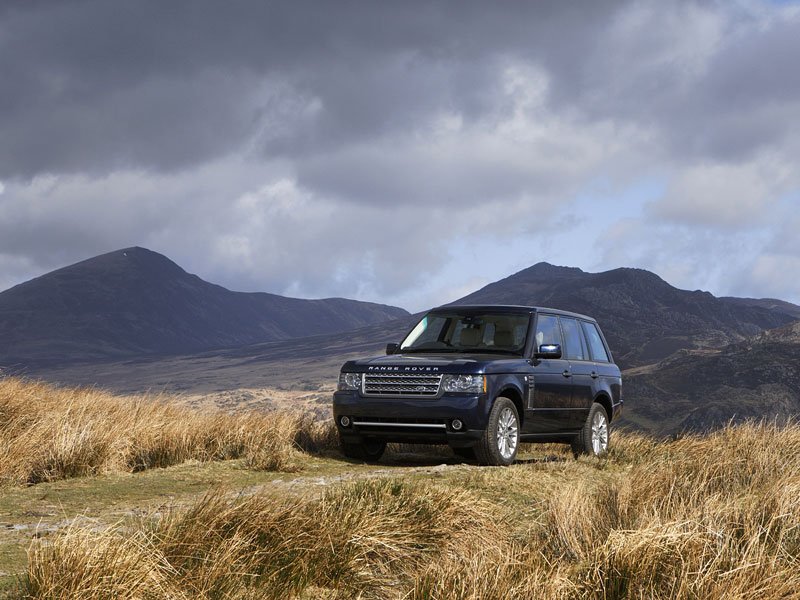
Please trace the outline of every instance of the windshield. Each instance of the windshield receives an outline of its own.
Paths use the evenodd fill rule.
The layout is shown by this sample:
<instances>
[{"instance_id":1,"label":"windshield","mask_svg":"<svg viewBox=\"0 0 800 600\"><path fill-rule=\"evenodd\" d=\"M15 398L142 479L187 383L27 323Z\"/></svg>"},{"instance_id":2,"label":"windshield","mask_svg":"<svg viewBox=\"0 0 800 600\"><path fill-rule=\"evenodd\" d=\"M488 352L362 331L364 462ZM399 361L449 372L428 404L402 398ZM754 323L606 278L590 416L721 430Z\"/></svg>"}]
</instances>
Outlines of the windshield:
<instances>
[{"instance_id":1,"label":"windshield","mask_svg":"<svg viewBox=\"0 0 800 600\"><path fill-rule=\"evenodd\" d=\"M441 312L429 313L419 322L402 343L400 348L402 352L496 352L521 354L525 346L530 316L526 314L492 313L460 313L456 309L452 312Z\"/></svg>"}]
</instances>

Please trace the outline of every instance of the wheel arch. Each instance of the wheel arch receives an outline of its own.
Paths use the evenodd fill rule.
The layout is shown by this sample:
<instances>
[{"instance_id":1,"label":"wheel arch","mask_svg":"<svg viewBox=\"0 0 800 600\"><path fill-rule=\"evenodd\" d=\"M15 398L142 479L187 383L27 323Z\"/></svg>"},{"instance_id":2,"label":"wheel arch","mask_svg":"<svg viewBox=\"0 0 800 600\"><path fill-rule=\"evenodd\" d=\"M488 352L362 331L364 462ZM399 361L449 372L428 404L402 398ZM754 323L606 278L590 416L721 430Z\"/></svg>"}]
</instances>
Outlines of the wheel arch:
<instances>
[{"instance_id":1,"label":"wheel arch","mask_svg":"<svg viewBox=\"0 0 800 600\"><path fill-rule=\"evenodd\" d=\"M506 385L497 392L492 402L493 405L497 398L502 397L507 398L513 402L517 410L520 425L522 425L524 418L524 407L522 393L518 388L512 385Z\"/></svg>"},{"instance_id":2,"label":"wheel arch","mask_svg":"<svg viewBox=\"0 0 800 600\"><path fill-rule=\"evenodd\" d=\"M612 403L610 397L604 392L599 392L595 397L593 401L594 403L598 403L602 405L606 412L609 422L611 422L613 418L613 414Z\"/></svg>"}]
</instances>

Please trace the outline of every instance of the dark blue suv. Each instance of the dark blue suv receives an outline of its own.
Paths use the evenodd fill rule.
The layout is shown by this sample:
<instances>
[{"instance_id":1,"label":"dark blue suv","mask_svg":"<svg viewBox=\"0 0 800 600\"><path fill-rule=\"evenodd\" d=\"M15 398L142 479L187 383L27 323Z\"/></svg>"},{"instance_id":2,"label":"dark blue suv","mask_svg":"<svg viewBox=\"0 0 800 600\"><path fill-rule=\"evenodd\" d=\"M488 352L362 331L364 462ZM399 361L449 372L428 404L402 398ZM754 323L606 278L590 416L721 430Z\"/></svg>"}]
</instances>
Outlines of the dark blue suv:
<instances>
[{"instance_id":1,"label":"dark blue suv","mask_svg":"<svg viewBox=\"0 0 800 600\"><path fill-rule=\"evenodd\" d=\"M507 465L513 463L520 442L561 442L571 444L575 454L603 454L608 448L611 422L622 412L621 375L596 320L583 315L545 307L493 306L444 306L428 312L399 344L388 344L386 356L346 362L342 367L333 402L333 412L344 454L351 458L376 462L383 455L387 442L449 444L458 455L490 465Z\"/></svg>"}]
</instances>

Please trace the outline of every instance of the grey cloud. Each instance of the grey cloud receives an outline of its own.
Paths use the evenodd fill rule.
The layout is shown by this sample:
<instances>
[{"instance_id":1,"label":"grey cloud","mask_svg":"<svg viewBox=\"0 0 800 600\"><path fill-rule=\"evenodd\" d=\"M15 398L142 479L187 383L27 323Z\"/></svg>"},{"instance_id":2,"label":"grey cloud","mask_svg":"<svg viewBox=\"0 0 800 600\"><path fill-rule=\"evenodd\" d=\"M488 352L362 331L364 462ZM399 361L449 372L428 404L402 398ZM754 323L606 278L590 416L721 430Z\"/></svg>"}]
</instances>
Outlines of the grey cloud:
<instances>
[{"instance_id":1,"label":"grey cloud","mask_svg":"<svg viewBox=\"0 0 800 600\"><path fill-rule=\"evenodd\" d=\"M741 284L747 277L742 275L749 270L754 256L763 252L763 241L758 234L742 233L731 235L727 232L707 228L699 231L695 228L641 218L627 218L617 222L603 232L596 244L601 255L603 264L632 265L653 271L673 285L689 290L700 289L720 295L729 295L750 289L750 296L754 288L752 279L748 279L746 284Z\"/></svg>"},{"instance_id":2,"label":"grey cloud","mask_svg":"<svg viewBox=\"0 0 800 600\"><path fill-rule=\"evenodd\" d=\"M301 97L321 98L322 110L311 131L292 131L280 138L282 145L265 145L266 151L285 151L306 139L300 150L358 139L390 129L404 130L421 115L444 106L470 116L493 110L491 90L497 82L492 67L495 56L526 56L534 51L539 33L564 16L555 3L517 6L518 13L493 10L478 2L403 3L303 2L170 3L152 2L121 4L88 0L68 2L19 4L7 11L0 27L0 75L4 81L0 102L0 177L29 176L44 172L77 172L130 167L176 169L224 155L249 142L260 126L270 125L274 103L269 93L259 104L258 91L273 82L286 83ZM598 10L568 11L585 27Z\"/></svg>"},{"instance_id":3,"label":"grey cloud","mask_svg":"<svg viewBox=\"0 0 800 600\"><path fill-rule=\"evenodd\" d=\"M772 223L784 194L800 185L800 179L795 173L792 165L769 155L750 162L735 165L723 164L700 164L686 168L674 174L663 197L647 205L647 211L650 216L700 229L707 228L726 230L746 230L768 225Z\"/></svg>"},{"instance_id":4,"label":"grey cloud","mask_svg":"<svg viewBox=\"0 0 800 600\"><path fill-rule=\"evenodd\" d=\"M636 182L637 178L665 178L667 193L639 215L641 228L619 243L626 253L608 249L604 266L648 266L686 283L693 277L733 281L731 271L711 273L688 259L699 247L708 256L725 256L730 232L759 235L776 223L748 218L798 187L797 176L782 174L800 150L800 74L791 62L800 49L800 16L765 4L699 2L534 2L503 5L474 1L404 2L113 2L86 1L4 3L0 11L0 177L7 187L0 199L0 268L11 281L26 267L33 274L101 251L135 243L163 251L197 274L233 287L312 295L376 295L389 300L424 274L434 277L451 260L446 248L467 234L484 240L497 234L497 225L476 230L475 222L500 221L507 239L542 238L541 215L570 214L570 204L597 180Z\"/></svg>"},{"instance_id":5,"label":"grey cloud","mask_svg":"<svg viewBox=\"0 0 800 600\"><path fill-rule=\"evenodd\" d=\"M476 216L469 211L449 215L433 207L423 216L412 210L399 215L389 207L344 206L324 198L319 198L282 175L279 165L266 172L262 164L224 161L200 173L154 174L146 172L114 173L100 186L83 177L70 176L36 181L32 187L10 184L0 200L0 234L4 245L0 263L6 285L20 281L14 277L38 273L118 247L139 244L164 253L190 271L233 289L282 292L315 297L335 295L388 298L414 285L420 277L434 273L448 257L444 246L449 236L465 232ZM447 223L448 235L440 235L441 223ZM104 204L106 194L115 198L114 203ZM158 198L158 192L169 198L168 202ZM273 183L261 184L266 175Z\"/></svg>"},{"instance_id":6,"label":"grey cloud","mask_svg":"<svg viewBox=\"0 0 800 600\"><path fill-rule=\"evenodd\" d=\"M254 145L269 156L284 155L296 158L401 132L442 109L459 113L468 123L496 112L502 63L540 65L549 76L549 109L556 115L568 110L590 121L601 118L655 127L672 145L671 154L697 153L731 160L787 135L786 113L796 109L800 76L791 61L798 51L798 19L787 16L770 20L736 6L696 2L667 3L647 2L523 3L506 10L481 2L392 3L258 2L126 3L88 0L50 3L19 3L6 10L0 30L0 141L0 177L29 177L44 172L100 172L121 168L176 169L202 163ZM317 113L303 116L303 111L317 101Z\"/></svg>"},{"instance_id":7,"label":"grey cloud","mask_svg":"<svg viewBox=\"0 0 800 600\"><path fill-rule=\"evenodd\" d=\"M777 221L776 227L772 228L772 236L766 248L768 252L778 254L800 257L800 224L800 216L798 216L796 205L792 206L793 203L797 203L800 199L795 196L794 198L789 197L785 198L784 207L779 213L780 217Z\"/></svg>"},{"instance_id":8,"label":"grey cloud","mask_svg":"<svg viewBox=\"0 0 800 600\"><path fill-rule=\"evenodd\" d=\"M787 299L796 303L800 303L800 282L794 274L800 271L800 256L792 255L764 253L753 258L752 262L736 281L738 285L733 290L741 295L761 297L770 297L782 299Z\"/></svg>"},{"instance_id":9,"label":"grey cloud","mask_svg":"<svg viewBox=\"0 0 800 600\"><path fill-rule=\"evenodd\" d=\"M690 164L699 160L719 160L730 162L749 160L761 150L800 134L796 116L800 107L800 72L793 66L800 47L800 15L795 11L774 12L774 5L691 2L667 3L633 3L628 10L618 12L578 44L579 51L544 53L549 72L553 78L552 102L555 107L569 105L588 118L608 118L640 123L664 139L658 158Z\"/></svg>"}]
</instances>

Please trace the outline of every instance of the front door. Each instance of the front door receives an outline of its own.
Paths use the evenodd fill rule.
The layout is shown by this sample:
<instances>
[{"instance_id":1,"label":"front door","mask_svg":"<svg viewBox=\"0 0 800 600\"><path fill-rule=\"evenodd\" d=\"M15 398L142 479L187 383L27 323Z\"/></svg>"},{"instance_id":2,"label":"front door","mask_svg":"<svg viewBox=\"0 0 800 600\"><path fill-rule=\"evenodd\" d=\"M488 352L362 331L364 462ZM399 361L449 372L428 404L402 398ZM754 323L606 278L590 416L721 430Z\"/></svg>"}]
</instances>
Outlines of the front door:
<instances>
[{"instance_id":1,"label":"front door","mask_svg":"<svg viewBox=\"0 0 800 600\"><path fill-rule=\"evenodd\" d=\"M559 359L536 359L533 363L533 385L528 397L529 415L523 433L547 433L564 431L570 429L570 421L572 414L570 407L572 388L572 374L569 361L563 357ZM563 347L561 331L557 315L537 314L534 352L543 344L557 344Z\"/></svg>"}]
</instances>

